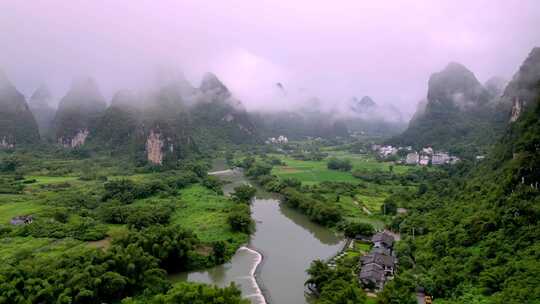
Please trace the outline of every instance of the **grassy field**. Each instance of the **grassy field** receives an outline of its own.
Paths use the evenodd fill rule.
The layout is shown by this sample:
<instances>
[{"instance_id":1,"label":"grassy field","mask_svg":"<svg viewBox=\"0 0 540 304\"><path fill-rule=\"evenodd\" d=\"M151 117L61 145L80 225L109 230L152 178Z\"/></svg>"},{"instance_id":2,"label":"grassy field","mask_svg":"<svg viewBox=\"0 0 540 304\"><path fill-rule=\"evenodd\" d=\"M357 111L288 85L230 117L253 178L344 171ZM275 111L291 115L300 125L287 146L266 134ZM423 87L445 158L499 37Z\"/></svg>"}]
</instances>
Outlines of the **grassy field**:
<instances>
[{"instance_id":1,"label":"grassy field","mask_svg":"<svg viewBox=\"0 0 540 304\"><path fill-rule=\"evenodd\" d=\"M222 195L218 195L210 190L199 185L195 185L182 190L180 194L179 206L172 217L171 222L193 230L203 242L210 242L222 240L232 240L238 244L247 242L248 238L246 234L235 232L232 231L227 221L227 216L230 209L235 203Z\"/></svg>"},{"instance_id":2,"label":"grassy field","mask_svg":"<svg viewBox=\"0 0 540 304\"><path fill-rule=\"evenodd\" d=\"M369 297L367 297L365 304L377 304L378 302L377 303L377 298Z\"/></svg>"},{"instance_id":3,"label":"grassy field","mask_svg":"<svg viewBox=\"0 0 540 304\"><path fill-rule=\"evenodd\" d=\"M45 238L23 237L10 237L6 238L0 238L0 263L6 263L11 260L20 258L22 256L26 256L31 254L35 256L41 256L54 257L63 254L69 254L69 250L77 251L91 249L86 243L72 239L55 239Z\"/></svg>"},{"instance_id":4,"label":"grassy field","mask_svg":"<svg viewBox=\"0 0 540 304\"><path fill-rule=\"evenodd\" d=\"M400 165L393 165L387 162L379 162L370 156L353 154L342 151L329 151L329 157L345 158L350 160L354 168L349 172L345 172L327 169L327 159L319 161L308 161L296 160L288 156L279 154L271 155L283 161L286 165L274 167L272 173L279 177L286 178L295 178L299 180L304 184L309 185L325 181L348 182L357 182L358 180L350 173L356 170L367 172L381 171L386 172L390 171L390 166L393 166L394 173L399 174L405 173L415 167Z\"/></svg>"},{"instance_id":5,"label":"grassy field","mask_svg":"<svg viewBox=\"0 0 540 304\"><path fill-rule=\"evenodd\" d=\"M16 216L21 215L27 215L34 214L38 213L43 210L43 206L37 203L30 201L26 201L20 197L13 198L13 195L0 195L0 201L4 202L3 199L9 197L9 202L0 204L0 224L8 224L11 219Z\"/></svg>"},{"instance_id":6,"label":"grassy field","mask_svg":"<svg viewBox=\"0 0 540 304\"><path fill-rule=\"evenodd\" d=\"M272 173L281 178L294 178L299 180L304 184L308 185L325 181L331 181L354 182L355 178L348 172L344 172L327 169L326 161L307 161L297 160L284 156L278 157L286 164L283 166L274 166Z\"/></svg>"},{"instance_id":7,"label":"grassy field","mask_svg":"<svg viewBox=\"0 0 540 304\"><path fill-rule=\"evenodd\" d=\"M37 181L32 185L54 184L57 183L61 183L72 182L78 180L78 177L74 176L27 176L26 179L30 180L34 179Z\"/></svg>"},{"instance_id":8,"label":"grassy field","mask_svg":"<svg viewBox=\"0 0 540 304\"><path fill-rule=\"evenodd\" d=\"M380 217L376 215L369 215L362 209L362 205L355 200L354 198L346 196L342 196L339 200L338 205L342 211L344 218L350 221L357 222L362 222L372 224L376 229L380 229L384 228L384 223Z\"/></svg>"}]
</instances>

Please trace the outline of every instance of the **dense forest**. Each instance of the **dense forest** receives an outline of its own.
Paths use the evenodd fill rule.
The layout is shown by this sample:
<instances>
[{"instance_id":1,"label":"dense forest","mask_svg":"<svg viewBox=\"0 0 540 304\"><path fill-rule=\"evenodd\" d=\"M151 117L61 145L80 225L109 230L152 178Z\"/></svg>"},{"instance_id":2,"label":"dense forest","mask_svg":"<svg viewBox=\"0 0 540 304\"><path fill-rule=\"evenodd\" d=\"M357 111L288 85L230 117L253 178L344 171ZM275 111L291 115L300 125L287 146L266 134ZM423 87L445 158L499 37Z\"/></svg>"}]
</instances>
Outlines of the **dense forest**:
<instances>
[{"instance_id":1,"label":"dense forest","mask_svg":"<svg viewBox=\"0 0 540 304\"><path fill-rule=\"evenodd\" d=\"M535 303L540 299L539 280L540 263L538 233L540 229L540 193L538 187L540 180L537 169L540 165L540 101L535 101L517 122L511 124L486 161L476 166L465 163L448 171L446 177L430 181L425 190L408 202L409 213L395 218L390 226L408 236L398 245L398 254L400 265L399 276L387 285L381 296L381 303L416 303L412 293L420 285L437 299L444 299L437 303Z\"/></svg>"}]
</instances>

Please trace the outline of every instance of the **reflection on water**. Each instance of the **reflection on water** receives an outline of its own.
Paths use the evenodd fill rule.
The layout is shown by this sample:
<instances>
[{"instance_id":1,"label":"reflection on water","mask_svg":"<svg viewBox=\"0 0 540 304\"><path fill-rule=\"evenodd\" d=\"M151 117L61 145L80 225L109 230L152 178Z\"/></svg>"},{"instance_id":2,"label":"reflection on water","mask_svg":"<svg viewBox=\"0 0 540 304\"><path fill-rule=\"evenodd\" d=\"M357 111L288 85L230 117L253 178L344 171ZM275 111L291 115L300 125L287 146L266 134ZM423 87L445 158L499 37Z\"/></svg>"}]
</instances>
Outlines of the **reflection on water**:
<instances>
[{"instance_id":1,"label":"reflection on water","mask_svg":"<svg viewBox=\"0 0 540 304\"><path fill-rule=\"evenodd\" d=\"M260 267L259 277L269 303L278 304L302 304L307 303L304 294L304 282L308 279L305 272L312 260L320 258L324 259L336 253L342 245L342 239L331 231L310 221L307 217L299 212L279 203L274 195L259 191L252 205L252 216L256 222L256 230L250 241L250 245L259 251L264 255L264 260ZM229 263L203 271L185 273L173 276L172 280L184 280L209 283L227 287L232 281L239 285L244 297L249 297L252 303L258 303L258 298L253 296L256 291L249 278L250 269L254 264L256 255L240 248ZM220 174L219 178L229 182L224 187L224 192L229 193L237 186L247 182L241 171L235 171L225 174ZM216 171L225 169L217 166Z\"/></svg>"},{"instance_id":2,"label":"reflection on water","mask_svg":"<svg viewBox=\"0 0 540 304\"><path fill-rule=\"evenodd\" d=\"M326 245L334 245L342 243L342 238L337 238L335 232L334 232L311 221L308 217L289 207L283 204L280 204L279 207L281 213L286 217L297 225L303 228L314 236L318 240L322 243Z\"/></svg>"},{"instance_id":3,"label":"reflection on water","mask_svg":"<svg viewBox=\"0 0 540 304\"><path fill-rule=\"evenodd\" d=\"M305 271L313 259L326 258L336 253L342 247L340 238L322 226L310 223L307 217L273 199L256 199L253 206L253 217L257 222L257 228L251 240L251 245L260 250L264 254L266 259L261 269L260 277L270 297L271 303L306 303L304 295L304 284L308 277Z\"/></svg>"}]
</instances>

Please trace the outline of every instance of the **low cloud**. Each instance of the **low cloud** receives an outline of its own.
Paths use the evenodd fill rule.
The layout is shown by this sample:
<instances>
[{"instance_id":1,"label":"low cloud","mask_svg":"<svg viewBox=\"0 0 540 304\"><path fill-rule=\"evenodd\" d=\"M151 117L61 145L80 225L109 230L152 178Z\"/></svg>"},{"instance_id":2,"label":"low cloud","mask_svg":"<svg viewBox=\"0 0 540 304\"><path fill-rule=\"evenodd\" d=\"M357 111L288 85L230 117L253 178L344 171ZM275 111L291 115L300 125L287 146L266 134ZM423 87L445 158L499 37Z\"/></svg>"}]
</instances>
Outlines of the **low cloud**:
<instances>
[{"instance_id":1,"label":"low cloud","mask_svg":"<svg viewBox=\"0 0 540 304\"><path fill-rule=\"evenodd\" d=\"M496 75L510 79L532 47L540 44L540 1L493 1L353 1L325 2L276 0L272 1L189 1L110 1L100 0L75 2L66 0L36 1L5 0L0 3L0 66L20 90L28 97L42 83L48 84L57 100L65 93L73 78L82 75L92 75L108 100L120 89L138 89L152 84L157 66L165 65L182 71L193 86L198 86L205 72L214 72L244 104L248 110L280 110L311 105L307 101L317 98L324 107L330 107L353 97L370 96L379 104L393 105L408 117L413 113L418 100L425 98L429 74L440 70L450 61L460 62L473 71L481 82ZM282 95L275 87L280 82L288 94Z\"/></svg>"}]
</instances>

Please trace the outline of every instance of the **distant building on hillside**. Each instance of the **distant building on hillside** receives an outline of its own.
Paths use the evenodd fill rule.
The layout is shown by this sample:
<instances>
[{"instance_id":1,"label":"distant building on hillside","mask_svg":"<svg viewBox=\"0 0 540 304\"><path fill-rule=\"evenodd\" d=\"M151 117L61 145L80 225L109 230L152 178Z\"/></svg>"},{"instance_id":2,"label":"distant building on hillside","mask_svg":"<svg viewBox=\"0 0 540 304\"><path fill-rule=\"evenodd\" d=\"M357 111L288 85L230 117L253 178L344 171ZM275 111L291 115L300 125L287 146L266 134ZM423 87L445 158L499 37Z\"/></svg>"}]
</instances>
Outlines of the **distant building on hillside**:
<instances>
[{"instance_id":1,"label":"distant building on hillside","mask_svg":"<svg viewBox=\"0 0 540 304\"><path fill-rule=\"evenodd\" d=\"M438 153L434 153L432 157L432 165L442 165L450 162L450 157L448 153L444 152L440 152Z\"/></svg>"},{"instance_id":2,"label":"distant building on hillside","mask_svg":"<svg viewBox=\"0 0 540 304\"><path fill-rule=\"evenodd\" d=\"M426 147L422 149L421 154L432 155L433 153L433 149L430 147Z\"/></svg>"},{"instance_id":3,"label":"distant building on hillside","mask_svg":"<svg viewBox=\"0 0 540 304\"><path fill-rule=\"evenodd\" d=\"M430 159L428 155L423 155L420 157L419 164L419 165L424 166L430 165L429 164Z\"/></svg>"},{"instance_id":4,"label":"distant building on hillside","mask_svg":"<svg viewBox=\"0 0 540 304\"><path fill-rule=\"evenodd\" d=\"M265 142L268 144L287 144L288 142L288 138L286 136L282 135L281 135L276 138L275 137L267 138L269 139Z\"/></svg>"},{"instance_id":5,"label":"distant building on hillside","mask_svg":"<svg viewBox=\"0 0 540 304\"><path fill-rule=\"evenodd\" d=\"M18 225L29 224L33 222L33 218L32 215L24 215L20 216L17 216L11 219L10 224L13 225Z\"/></svg>"},{"instance_id":6,"label":"distant building on hillside","mask_svg":"<svg viewBox=\"0 0 540 304\"><path fill-rule=\"evenodd\" d=\"M398 148L391 146L384 146L379 148L378 153L380 157L384 158L397 154L398 150Z\"/></svg>"},{"instance_id":7,"label":"distant building on hillside","mask_svg":"<svg viewBox=\"0 0 540 304\"><path fill-rule=\"evenodd\" d=\"M419 154L416 152L411 152L413 153L408 153L406 157L406 164L410 165L414 165L418 164L419 160Z\"/></svg>"}]
</instances>

